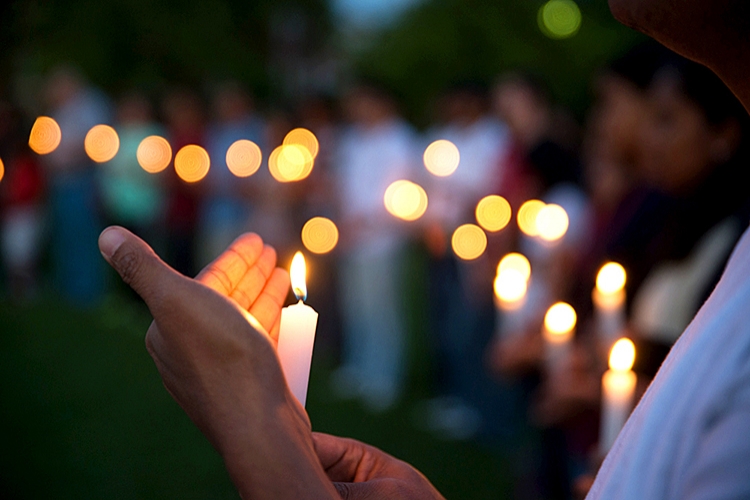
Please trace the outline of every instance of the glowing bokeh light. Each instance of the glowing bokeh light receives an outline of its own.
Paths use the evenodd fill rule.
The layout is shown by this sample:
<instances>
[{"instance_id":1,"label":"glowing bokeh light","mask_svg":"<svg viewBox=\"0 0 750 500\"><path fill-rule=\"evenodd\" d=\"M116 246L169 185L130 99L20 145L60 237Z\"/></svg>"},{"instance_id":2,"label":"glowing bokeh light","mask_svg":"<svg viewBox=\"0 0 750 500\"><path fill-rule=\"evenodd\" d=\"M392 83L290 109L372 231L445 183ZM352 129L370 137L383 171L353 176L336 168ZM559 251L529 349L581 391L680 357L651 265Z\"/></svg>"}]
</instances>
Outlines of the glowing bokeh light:
<instances>
[{"instance_id":1,"label":"glowing bokeh light","mask_svg":"<svg viewBox=\"0 0 750 500\"><path fill-rule=\"evenodd\" d=\"M174 162L176 174L185 182L192 183L199 181L207 175L210 167L210 159L206 150L199 146L195 145L187 145L180 149L175 156Z\"/></svg>"},{"instance_id":2,"label":"glowing bokeh light","mask_svg":"<svg viewBox=\"0 0 750 500\"><path fill-rule=\"evenodd\" d=\"M425 213L428 203L428 198L424 189L419 185L407 180L398 180L389 185L384 194L384 203L387 211L396 217L408 221L414 221L418 219Z\"/></svg>"},{"instance_id":3,"label":"glowing bokeh light","mask_svg":"<svg viewBox=\"0 0 750 500\"><path fill-rule=\"evenodd\" d=\"M577 317L576 313L572 306L564 302L558 302L550 307L545 315L544 321L545 329L550 333L554 335L565 335L575 328Z\"/></svg>"},{"instance_id":4,"label":"glowing bokeh light","mask_svg":"<svg viewBox=\"0 0 750 500\"><path fill-rule=\"evenodd\" d=\"M635 359L636 352L634 343L629 338L621 338L615 343L610 352L609 361L609 368L614 371L629 371L633 366Z\"/></svg>"},{"instance_id":5,"label":"glowing bokeh light","mask_svg":"<svg viewBox=\"0 0 750 500\"><path fill-rule=\"evenodd\" d=\"M500 261L497 268L497 275L499 275L506 271L511 269L521 273L525 280L528 281L531 275L531 266L529 260L522 254L513 252L505 255Z\"/></svg>"},{"instance_id":6,"label":"glowing bokeh light","mask_svg":"<svg viewBox=\"0 0 750 500\"><path fill-rule=\"evenodd\" d=\"M262 152L258 145L251 141L242 139L235 142L228 148L226 155L226 164L231 173L238 177L249 177L258 171L262 162Z\"/></svg>"},{"instance_id":7,"label":"glowing bokeh light","mask_svg":"<svg viewBox=\"0 0 750 500\"><path fill-rule=\"evenodd\" d=\"M84 141L84 149L91 160L97 163L104 163L110 161L117 154L120 144L118 133L111 126L100 124L91 128L87 134Z\"/></svg>"},{"instance_id":8,"label":"glowing bokeh light","mask_svg":"<svg viewBox=\"0 0 750 500\"><path fill-rule=\"evenodd\" d=\"M541 208L538 213L536 219L536 227L539 237L544 240L550 242L557 241L565 235L569 226L569 219L566 211L560 205L552 204L548 204Z\"/></svg>"},{"instance_id":9,"label":"glowing bokeh light","mask_svg":"<svg viewBox=\"0 0 750 500\"><path fill-rule=\"evenodd\" d=\"M317 156L319 151L319 142L314 133L307 129L303 128L297 128L290 131L285 137L283 141L283 145L292 145L294 144L302 146L308 150L314 160Z\"/></svg>"},{"instance_id":10,"label":"glowing bokeh light","mask_svg":"<svg viewBox=\"0 0 750 500\"><path fill-rule=\"evenodd\" d=\"M555 39L563 39L571 37L577 34L581 26L582 20L581 10L573 0L550 0L541 7L538 13L538 21L541 31L550 38Z\"/></svg>"},{"instance_id":11,"label":"glowing bokeh light","mask_svg":"<svg viewBox=\"0 0 750 500\"><path fill-rule=\"evenodd\" d=\"M528 284L527 279L521 271L511 268L503 270L495 279L493 284L496 297L500 300L507 303L517 302L524 298L527 290Z\"/></svg>"},{"instance_id":12,"label":"glowing bokeh light","mask_svg":"<svg viewBox=\"0 0 750 500\"><path fill-rule=\"evenodd\" d=\"M304 179L311 173L314 160L309 150L305 147L298 144L291 144L285 145L284 144L274 149L269 158L269 170L272 176L279 182L296 182Z\"/></svg>"},{"instance_id":13,"label":"glowing bokeh light","mask_svg":"<svg viewBox=\"0 0 750 500\"><path fill-rule=\"evenodd\" d=\"M337 227L334 222L327 218L323 217L314 217L305 223L302 229L301 236L302 241L305 247L310 251L317 254L324 254L333 250L337 244L339 237L339 232Z\"/></svg>"},{"instance_id":14,"label":"glowing bokeh light","mask_svg":"<svg viewBox=\"0 0 750 500\"><path fill-rule=\"evenodd\" d=\"M0 159L0 181L1 183L5 173L5 169L4 164L1 158Z\"/></svg>"},{"instance_id":15,"label":"glowing bokeh light","mask_svg":"<svg viewBox=\"0 0 750 500\"><path fill-rule=\"evenodd\" d=\"M487 238L485 233L480 227L473 224L464 224L456 229L453 234L451 242L454 253L460 258L464 260L473 260L481 256L487 248Z\"/></svg>"},{"instance_id":16,"label":"glowing bokeh light","mask_svg":"<svg viewBox=\"0 0 750 500\"><path fill-rule=\"evenodd\" d=\"M621 264L614 262L609 262L602 266L597 275L596 282L596 287L602 294L611 295L618 293L624 288L627 279L626 272Z\"/></svg>"},{"instance_id":17,"label":"glowing bokeh light","mask_svg":"<svg viewBox=\"0 0 750 500\"><path fill-rule=\"evenodd\" d=\"M307 270L306 262L303 253L297 251L294 256L290 268L290 275L291 285L293 292L298 299L303 300L307 299L307 288L306 284Z\"/></svg>"},{"instance_id":18,"label":"glowing bokeh light","mask_svg":"<svg viewBox=\"0 0 750 500\"><path fill-rule=\"evenodd\" d=\"M139 145L136 154L137 160L142 169L147 172L152 174L160 172L167 168L172 158L172 150L168 141L164 138L159 136L153 135L143 139Z\"/></svg>"},{"instance_id":19,"label":"glowing bokeh light","mask_svg":"<svg viewBox=\"0 0 750 500\"><path fill-rule=\"evenodd\" d=\"M460 161L460 153L456 145L447 140L438 140L431 143L426 149L423 156L424 165L429 172L436 176L441 177L449 176L455 172L459 165Z\"/></svg>"},{"instance_id":20,"label":"glowing bokeh light","mask_svg":"<svg viewBox=\"0 0 750 500\"><path fill-rule=\"evenodd\" d=\"M36 120L32 127L30 134L28 143L31 149L38 154L43 155L53 152L60 144L62 136L60 128L56 121L52 118L44 116L40 116Z\"/></svg>"},{"instance_id":21,"label":"glowing bokeh light","mask_svg":"<svg viewBox=\"0 0 750 500\"><path fill-rule=\"evenodd\" d=\"M512 216L510 204L504 197L496 195L491 195L483 198L477 205L475 212L476 219L479 225L488 232L496 232L505 228L510 221Z\"/></svg>"},{"instance_id":22,"label":"glowing bokeh light","mask_svg":"<svg viewBox=\"0 0 750 500\"><path fill-rule=\"evenodd\" d=\"M536 222L538 213L546 204L540 200L529 200L522 204L518 211L517 218L519 229L528 236L536 236L539 234Z\"/></svg>"}]
</instances>

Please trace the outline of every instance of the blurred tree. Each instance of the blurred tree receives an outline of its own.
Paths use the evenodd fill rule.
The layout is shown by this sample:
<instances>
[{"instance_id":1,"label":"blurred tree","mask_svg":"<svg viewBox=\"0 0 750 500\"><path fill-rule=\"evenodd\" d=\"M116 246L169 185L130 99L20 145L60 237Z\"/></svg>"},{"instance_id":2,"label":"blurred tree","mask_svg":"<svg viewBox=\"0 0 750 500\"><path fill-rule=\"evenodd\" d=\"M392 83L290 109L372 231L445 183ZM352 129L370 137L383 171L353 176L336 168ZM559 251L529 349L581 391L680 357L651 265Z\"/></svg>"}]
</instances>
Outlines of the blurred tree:
<instances>
[{"instance_id":1,"label":"blurred tree","mask_svg":"<svg viewBox=\"0 0 750 500\"><path fill-rule=\"evenodd\" d=\"M32 71L43 71L58 62L68 62L79 65L92 80L111 91L135 85L152 86L161 82L202 83L212 79L235 78L242 80L263 94L269 93L275 87L268 79L269 56L280 37L303 37L301 45L309 53L321 46L330 30L329 12L325 0L250 0L132 0L125 2L114 0L74 0L28 1L16 0L0 10L0 41L11 40L3 51L4 67ZM304 21L296 24L304 33L272 33L274 29L290 27L277 21L291 15Z\"/></svg>"},{"instance_id":2,"label":"blurred tree","mask_svg":"<svg viewBox=\"0 0 750 500\"><path fill-rule=\"evenodd\" d=\"M366 43L348 44L356 61L355 69L357 73L376 79L397 90L404 103L407 114L419 123L429 123L428 104L444 89L452 83L469 80L490 83L500 74L509 70L523 70L532 72L546 79L555 97L579 112L587 105L588 84L593 71L641 38L612 19L606 2L597 0L578 0L583 19L579 33L569 39L553 40L542 34L537 19L539 8L545 3L541 0L432 0L420 3L394 24L369 37Z\"/></svg>"}]
</instances>

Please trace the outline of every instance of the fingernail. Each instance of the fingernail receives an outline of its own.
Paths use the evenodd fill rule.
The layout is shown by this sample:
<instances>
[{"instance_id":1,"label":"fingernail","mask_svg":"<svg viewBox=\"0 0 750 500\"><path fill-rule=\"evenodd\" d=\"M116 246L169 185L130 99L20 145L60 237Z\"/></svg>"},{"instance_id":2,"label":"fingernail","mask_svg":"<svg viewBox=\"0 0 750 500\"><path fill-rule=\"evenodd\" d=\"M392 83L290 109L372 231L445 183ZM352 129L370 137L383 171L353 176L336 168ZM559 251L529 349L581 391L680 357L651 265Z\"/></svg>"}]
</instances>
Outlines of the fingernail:
<instances>
[{"instance_id":1,"label":"fingernail","mask_svg":"<svg viewBox=\"0 0 750 500\"><path fill-rule=\"evenodd\" d=\"M104 230L99 237L99 248L104 257L109 260L125 240L126 236L120 228L111 227Z\"/></svg>"}]
</instances>

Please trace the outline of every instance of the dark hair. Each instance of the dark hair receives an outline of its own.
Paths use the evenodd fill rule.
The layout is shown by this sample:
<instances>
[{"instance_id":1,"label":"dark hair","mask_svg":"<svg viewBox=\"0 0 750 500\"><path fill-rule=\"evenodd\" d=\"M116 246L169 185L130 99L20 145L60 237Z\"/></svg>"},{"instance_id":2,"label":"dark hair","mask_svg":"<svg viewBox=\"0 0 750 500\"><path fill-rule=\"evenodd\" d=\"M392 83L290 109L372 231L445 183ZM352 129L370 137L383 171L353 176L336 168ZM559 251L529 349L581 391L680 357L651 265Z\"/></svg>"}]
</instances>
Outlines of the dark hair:
<instances>
[{"instance_id":1,"label":"dark hair","mask_svg":"<svg viewBox=\"0 0 750 500\"><path fill-rule=\"evenodd\" d=\"M706 67L675 54L671 54L664 62L657 75L670 75L677 79L684 96L699 107L709 123L716 125L724 123L728 120L735 120L742 126L743 132L747 132L749 119L747 112L739 101L718 76Z\"/></svg>"},{"instance_id":2,"label":"dark hair","mask_svg":"<svg viewBox=\"0 0 750 500\"><path fill-rule=\"evenodd\" d=\"M646 90L649 86L658 70L663 66L665 61L671 53L670 51L660 44L654 41L648 41L637 45L629 50L625 54L611 62L605 71L625 80L631 83L642 90Z\"/></svg>"}]
</instances>

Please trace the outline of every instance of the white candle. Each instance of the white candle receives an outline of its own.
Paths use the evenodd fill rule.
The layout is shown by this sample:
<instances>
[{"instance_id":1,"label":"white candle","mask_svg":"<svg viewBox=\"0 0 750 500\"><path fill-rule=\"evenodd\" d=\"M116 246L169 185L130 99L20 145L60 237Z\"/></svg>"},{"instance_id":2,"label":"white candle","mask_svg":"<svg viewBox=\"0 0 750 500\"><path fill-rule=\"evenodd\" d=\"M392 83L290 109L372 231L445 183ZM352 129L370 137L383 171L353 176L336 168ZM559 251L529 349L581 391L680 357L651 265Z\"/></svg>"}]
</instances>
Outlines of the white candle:
<instances>
[{"instance_id":1,"label":"white candle","mask_svg":"<svg viewBox=\"0 0 750 500\"><path fill-rule=\"evenodd\" d=\"M526 294L528 285L527 279L519 270L512 269L503 269L496 277L494 281L495 302L497 307L497 334L503 337L523 333L524 327L524 307L526 303Z\"/></svg>"},{"instance_id":2,"label":"white candle","mask_svg":"<svg viewBox=\"0 0 750 500\"><path fill-rule=\"evenodd\" d=\"M543 335L545 342L545 361L546 367L549 372L557 371L565 366L570 358L577 317L575 310L569 304L562 302L558 302L550 307L545 316L544 322Z\"/></svg>"},{"instance_id":3,"label":"white candle","mask_svg":"<svg viewBox=\"0 0 750 500\"><path fill-rule=\"evenodd\" d=\"M611 351L609 362L610 369L605 373L602 379L602 408L599 447L601 455L606 455L611 448L624 425L632 409L637 377L631 369L635 358L635 348L633 343L630 339L622 338L615 343Z\"/></svg>"},{"instance_id":4,"label":"white candle","mask_svg":"<svg viewBox=\"0 0 750 500\"><path fill-rule=\"evenodd\" d=\"M318 317L318 313L312 308L304 304L307 294L305 279L306 269L304 258L300 251L294 257L290 270L293 291L299 303L283 308L281 314L281 320L277 351L287 383L294 395L303 406L305 406L314 341Z\"/></svg>"},{"instance_id":5,"label":"white candle","mask_svg":"<svg viewBox=\"0 0 750 500\"><path fill-rule=\"evenodd\" d=\"M598 335L608 350L614 343L622 335L626 325L625 314L625 301L626 297L624 289L626 281L626 273L623 267L618 263L610 262L602 266L597 276L596 286L592 293L592 298L595 308L595 313Z\"/></svg>"}]
</instances>

